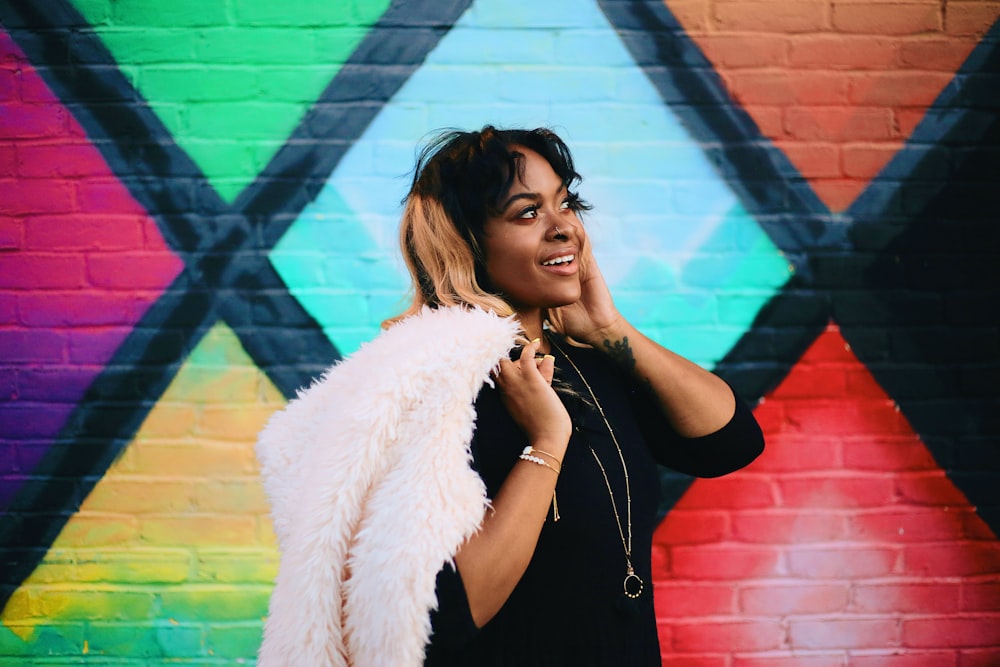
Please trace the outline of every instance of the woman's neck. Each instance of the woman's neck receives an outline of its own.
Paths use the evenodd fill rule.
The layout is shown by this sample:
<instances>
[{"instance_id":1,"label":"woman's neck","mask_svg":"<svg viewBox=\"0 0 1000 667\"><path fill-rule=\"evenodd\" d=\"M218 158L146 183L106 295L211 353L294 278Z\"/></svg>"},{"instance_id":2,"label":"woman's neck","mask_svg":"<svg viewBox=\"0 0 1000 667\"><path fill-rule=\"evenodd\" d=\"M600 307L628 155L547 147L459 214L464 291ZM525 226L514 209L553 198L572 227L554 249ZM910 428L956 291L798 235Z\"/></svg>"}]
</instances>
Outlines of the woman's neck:
<instances>
[{"instance_id":1,"label":"woman's neck","mask_svg":"<svg viewBox=\"0 0 1000 667\"><path fill-rule=\"evenodd\" d=\"M539 337L541 340L541 345L538 352L546 353L550 353L550 344L544 335L542 311L538 309L534 309L524 312L517 312L518 319L527 339L532 340Z\"/></svg>"}]
</instances>

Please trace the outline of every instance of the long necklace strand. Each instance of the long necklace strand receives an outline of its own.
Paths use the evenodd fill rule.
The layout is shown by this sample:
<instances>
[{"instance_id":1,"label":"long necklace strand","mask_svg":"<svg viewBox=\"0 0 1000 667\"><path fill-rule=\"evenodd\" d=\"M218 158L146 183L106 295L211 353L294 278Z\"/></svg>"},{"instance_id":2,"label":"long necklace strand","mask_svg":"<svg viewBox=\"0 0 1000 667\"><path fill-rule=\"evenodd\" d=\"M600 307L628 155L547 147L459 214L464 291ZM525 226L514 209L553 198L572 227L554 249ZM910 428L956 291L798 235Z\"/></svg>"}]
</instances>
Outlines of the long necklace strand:
<instances>
[{"instance_id":1,"label":"long necklace strand","mask_svg":"<svg viewBox=\"0 0 1000 667\"><path fill-rule=\"evenodd\" d=\"M550 338L551 342L573 368L586 388L598 411L601 416L615 446L621 463L624 476L626 495L626 516L627 536L622 524L613 492L606 470L593 447L588 442L588 447L600 470L605 481L616 520L616 524L623 546L627 568L623 584L624 595L635 600L641 595L644 582L635 572L631 561L632 545L631 500L629 476L622 449L595 393L580 370L570 357L554 340Z\"/></svg>"}]
</instances>

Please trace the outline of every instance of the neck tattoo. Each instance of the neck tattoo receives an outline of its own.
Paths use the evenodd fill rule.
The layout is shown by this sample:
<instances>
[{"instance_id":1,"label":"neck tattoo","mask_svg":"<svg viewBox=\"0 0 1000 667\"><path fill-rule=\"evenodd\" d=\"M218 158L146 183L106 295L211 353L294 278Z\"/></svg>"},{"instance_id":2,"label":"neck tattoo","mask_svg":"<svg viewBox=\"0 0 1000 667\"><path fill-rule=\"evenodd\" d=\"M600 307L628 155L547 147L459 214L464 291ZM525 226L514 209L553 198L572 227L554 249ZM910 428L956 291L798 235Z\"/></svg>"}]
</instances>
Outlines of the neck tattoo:
<instances>
[{"instance_id":1,"label":"neck tattoo","mask_svg":"<svg viewBox=\"0 0 1000 667\"><path fill-rule=\"evenodd\" d=\"M625 524L623 525L605 467L593 447L588 444L589 449L599 468L605 481L625 555L626 570L623 585L624 595L632 600L640 597L645 583L635 572L631 561L632 545L631 502L630 485L627 467L621 447L597 397L581 371L569 356L554 339L550 338L550 342L562 355L573 368L586 388L604 423L616 448L624 475L626 498Z\"/></svg>"}]
</instances>

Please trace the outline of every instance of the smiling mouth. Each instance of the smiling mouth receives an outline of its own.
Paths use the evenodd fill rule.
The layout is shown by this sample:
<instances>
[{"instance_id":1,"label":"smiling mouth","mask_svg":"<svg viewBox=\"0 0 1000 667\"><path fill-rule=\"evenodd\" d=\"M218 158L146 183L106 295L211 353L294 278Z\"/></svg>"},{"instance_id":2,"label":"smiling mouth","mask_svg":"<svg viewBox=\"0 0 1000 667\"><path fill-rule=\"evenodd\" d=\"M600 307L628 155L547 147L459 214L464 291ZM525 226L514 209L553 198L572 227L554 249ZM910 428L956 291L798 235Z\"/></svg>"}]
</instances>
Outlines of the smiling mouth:
<instances>
[{"instance_id":1,"label":"smiling mouth","mask_svg":"<svg viewBox=\"0 0 1000 667\"><path fill-rule=\"evenodd\" d=\"M570 254L551 259L542 263L543 266L554 266L563 264L567 264L571 262L575 259L575 255Z\"/></svg>"}]
</instances>

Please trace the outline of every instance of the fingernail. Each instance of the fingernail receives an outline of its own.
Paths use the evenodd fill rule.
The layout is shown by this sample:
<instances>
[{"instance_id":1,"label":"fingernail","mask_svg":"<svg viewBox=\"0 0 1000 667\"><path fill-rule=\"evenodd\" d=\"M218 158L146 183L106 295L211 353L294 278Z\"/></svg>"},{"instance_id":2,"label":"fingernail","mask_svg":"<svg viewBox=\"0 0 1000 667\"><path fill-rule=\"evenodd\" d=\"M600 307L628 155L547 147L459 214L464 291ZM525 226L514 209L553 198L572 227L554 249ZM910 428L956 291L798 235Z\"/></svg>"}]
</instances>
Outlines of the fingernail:
<instances>
[{"instance_id":1,"label":"fingernail","mask_svg":"<svg viewBox=\"0 0 1000 667\"><path fill-rule=\"evenodd\" d=\"M553 355L547 354L543 356L543 360L548 360L550 359L554 361L555 359L555 357Z\"/></svg>"}]
</instances>

